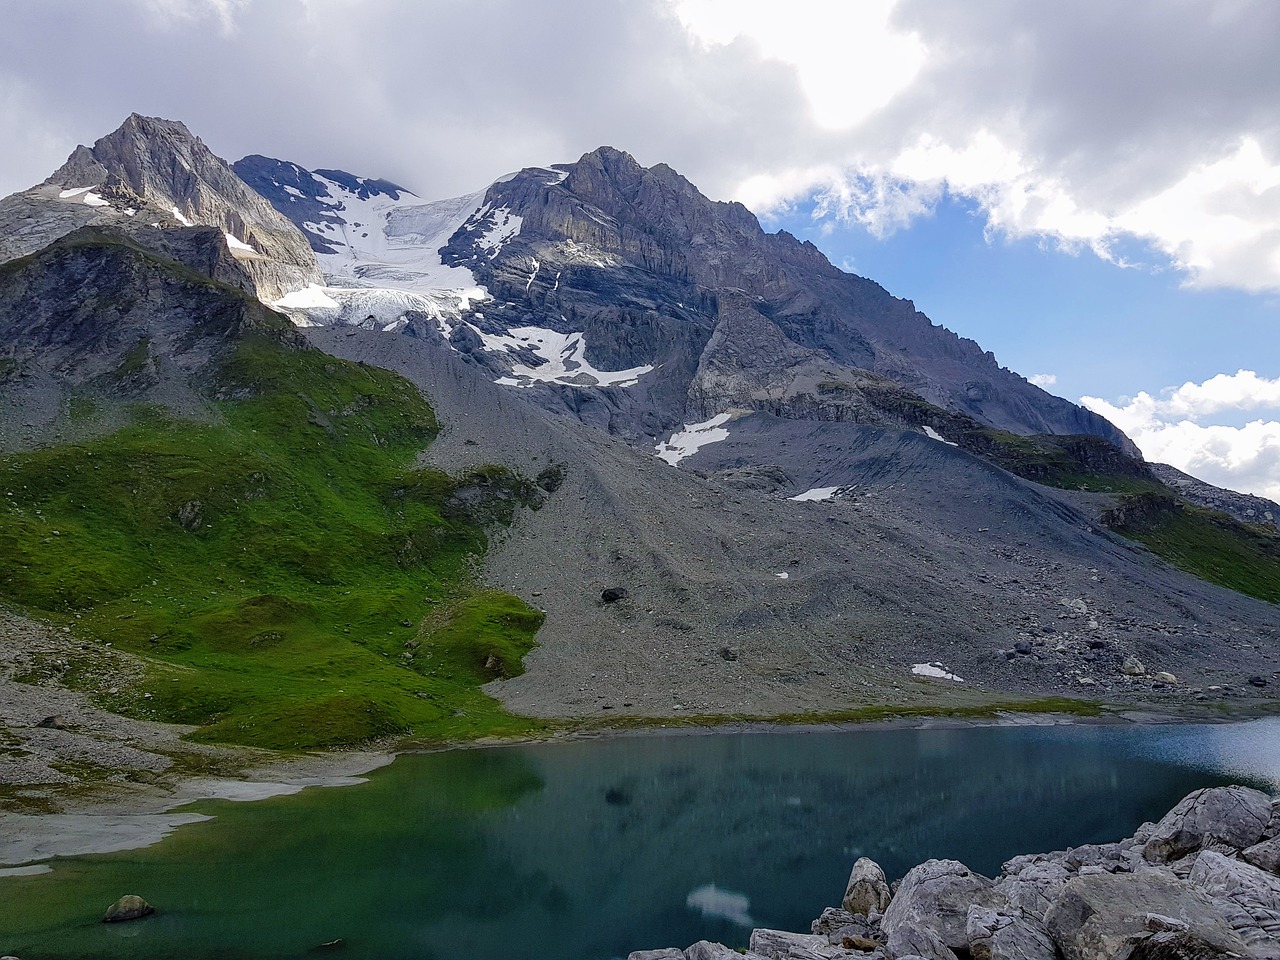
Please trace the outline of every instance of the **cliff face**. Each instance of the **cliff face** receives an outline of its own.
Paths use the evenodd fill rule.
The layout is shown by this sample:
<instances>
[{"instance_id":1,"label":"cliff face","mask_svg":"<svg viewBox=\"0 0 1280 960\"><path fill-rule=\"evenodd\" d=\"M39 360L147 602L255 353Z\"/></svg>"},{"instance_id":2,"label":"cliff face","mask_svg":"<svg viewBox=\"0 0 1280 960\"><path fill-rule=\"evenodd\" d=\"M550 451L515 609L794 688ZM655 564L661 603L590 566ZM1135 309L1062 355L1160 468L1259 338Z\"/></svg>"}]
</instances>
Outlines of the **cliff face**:
<instances>
[{"instance_id":1,"label":"cliff face","mask_svg":"<svg viewBox=\"0 0 1280 960\"><path fill-rule=\"evenodd\" d=\"M227 252L237 260L259 298L269 303L292 291L322 280L310 246L298 229L244 182L181 123L133 114L118 129L89 147L81 145L44 183L0 202L0 262L28 255L83 225L109 226L135 235L144 230L205 226L220 229Z\"/></svg>"},{"instance_id":2,"label":"cliff face","mask_svg":"<svg viewBox=\"0 0 1280 960\"><path fill-rule=\"evenodd\" d=\"M942 408L1015 433L1091 434L1109 440L1130 455L1139 455L1129 438L1102 417L1042 390L1005 368L973 341L957 336L869 280L839 271L812 245L783 232L768 235L743 205L711 201L666 164L645 169L627 154L605 146L555 170L526 170L489 188L482 207L440 251L447 263L468 267L496 298L483 313L486 321L508 326L527 322L588 331L588 359L601 366L661 365L665 378L679 378L686 408L667 412L670 418L701 419L735 404L802 417L841 418L854 408L825 402L815 387L821 383L851 383L867 372L889 378ZM663 419L633 393L629 403L640 423L618 423L619 433Z\"/></svg>"}]
</instances>

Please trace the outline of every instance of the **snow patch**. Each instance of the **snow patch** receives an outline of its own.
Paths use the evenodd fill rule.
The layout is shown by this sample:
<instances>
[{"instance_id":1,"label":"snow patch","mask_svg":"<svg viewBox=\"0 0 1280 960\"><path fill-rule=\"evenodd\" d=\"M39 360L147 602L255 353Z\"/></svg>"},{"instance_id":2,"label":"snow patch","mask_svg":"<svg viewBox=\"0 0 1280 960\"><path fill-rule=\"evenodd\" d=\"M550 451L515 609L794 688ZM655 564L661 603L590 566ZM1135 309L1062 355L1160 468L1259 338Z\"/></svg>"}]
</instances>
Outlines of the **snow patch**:
<instances>
[{"instance_id":1,"label":"snow patch","mask_svg":"<svg viewBox=\"0 0 1280 960\"><path fill-rule=\"evenodd\" d=\"M523 220L521 216L514 214L506 207L498 207L492 213L494 225L477 241L477 245L489 251L489 259L494 259L506 243L519 234Z\"/></svg>"},{"instance_id":2,"label":"snow patch","mask_svg":"<svg viewBox=\"0 0 1280 960\"><path fill-rule=\"evenodd\" d=\"M292 291L273 303L273 307L285 309L303 310L321 308L340 308L339 303L326 294L325 289L315 284L311 284L300 290Z\"/></svg>"},{"instance_id":3,"label":"snow patch","mask_svg":"<svg viewBox=\"0 0 1280 960\"><path fill-rule=\"evenodd\" d=\"M183 225L189 227L194 225L192 221L182 214L176 206L172 206L171 209L172 216Z\"/></svg>"},{"instance_id":4,"label":"snow patch","mask_svg":"<svg viewBox=\"0 0 1280 960\"><path fill-rule=\"evenodd\" d=\"M537 382L556 382L585 386L632 386L642 376L652 371L653 367L648 365L617 371L602 371L592 366L585 356L587 346L583 332L563 333L532 326L511 328L506 334L489 334L468 323L469 327L480 337L487 351L498 353L529 350L545 362L535 367L513 363L510 377L503 377L496 381L502 385L529 386Z\"/></svg>"},{"instance_id":5,"label":"snow patch","mask_svg":"<svg viewBox=\"0 0 1280 960\"><path fill-rule=\"evenodd\" d=\"M701 423L685 425L682 430L675 433L666 441L656 445L657 456L674 467L682 460L696 453L701 447L728 439L729 431L722 426L732 419L732 414L723 413Z\"/></svg>"},{"instance_id":6,"label":"snow patch","mask_svg":"<svg viewBox=\"0 0 1280 960\"><path fill-rule=\"evenodd\" d=\"M947 671L940 662L913 664L912 673L917 676L963 683L963 678Z\"/></svg>"},{"instance_id":7,"label":"snow patch","mask_svg":"<svg viewBox=\"0 0 1280 960\"><path fill-rule=\"evenodd\" d=\"M257 252L253 246L240 240L230 233L224 231L224 236L229 249L233 252L238 251L252 253L256 254Z\"/></svg>"},{"instance_id":8,"label":"snow patch","mask_svg":"<svg viewBox=\"0 0 1280 960\"><path fill-rule=\"evenodd\" d=\"M93 207L100 207L109 206L109 202L93 191L89 191L84 194L83 201L86 205Z\"/></svg>"},{"instance_id":9,"label":"snow patch","mask_svg":"<svg viewBox=\"0 0 1280 960\"><path fill-rule=\"evenodd\" d=\"M788 498L789 500L794 501L806 502L811 501L825 501L833 498L840 488L837 486L829 487L813 488L795 496Z\"/></svg>"},{"instance_id":10,"label":"snow patch","mask_svg":"<svg viewBox=\"0 0 1280 960\"><path fill-rule=\"evenodd\" d=\"M86 186L86 187L71 188L60 191L59 196L60 199L67 199L89 191L94 188Z\"/></svg>"},{"instance_id":11,"label":"snow patch","mask_svg":"<svg viewBox=\"0 0 1280 960\"><path fill-rule=\"evenodd\" d=\"M526 294L528 294L532 283L535 280L540 269L540 263L536 258L532 258L533 269L526 283Z\"/></svg>"},{"instance_id":12,"label":"snow patch","mask_svg":"<svg viewBox=\"0 0 1280 960\"><path fill-rule=\"evenodd\" d=\"M929 425L924 425L922 429L926 436L932 439L954 447L959 445L957 443L947 440Z\"/></svg>"}]
</instances>

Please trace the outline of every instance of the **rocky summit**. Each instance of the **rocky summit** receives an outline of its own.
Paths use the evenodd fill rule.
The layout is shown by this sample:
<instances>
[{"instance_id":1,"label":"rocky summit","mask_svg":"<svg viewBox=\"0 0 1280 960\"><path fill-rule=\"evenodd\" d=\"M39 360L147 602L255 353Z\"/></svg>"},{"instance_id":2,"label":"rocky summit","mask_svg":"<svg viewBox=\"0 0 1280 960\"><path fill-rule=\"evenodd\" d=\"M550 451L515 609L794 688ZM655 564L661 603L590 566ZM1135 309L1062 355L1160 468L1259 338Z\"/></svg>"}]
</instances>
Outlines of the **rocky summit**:
<instances>
[{"instance_id":1,"label":"rocky summit","mask_svg":"<svg viewBox=\"0 0 1280 960\"><path fill-rule=\"evenodd\" d=\"M854 865L841 907L827 907L806 934L756 928L745 953L706 940L688 947L632 951L628 960L732 960L743 955L753 960L958 960L1118 960L1122 958L1253 958L1271 960L1280 956L1280 881L1275 853L1280 829L1280 802L1252 788L1232 786L1194 791L1157 823L1145 823L1132 838L1012 858L996 878L983 877L954 860L927 860L889 886L878 864L864 858Z\"/></svg>"},{"instance_id":2,"label":"rocky summit","mask_svg":"<svg viewBox=\"0 0 1280 960\"><path fill-rule=\"evenodd\" d=\"M473 682L519 718L720 716L857 717L897 710L988 710L1013 704L1090 711L1114 702L1183 710L1269 700L1280 680L1280 550L1272 509L1145 464L1130 440L1103 418L1039 388L874 282L834 268L814 245L764 229L743 205L710 200L676 171L604 146L571 163L528 168L460 197L427 201L395 183L253 155L229 166L179 122L131 116L119 130L76 152L44 183L0 202L0 444L17 489L4 491L22 574L0 582L0 599L24 617L73 617L88 643L129 635L130 652L184 663L207 641L221 651L217 663L280 666L260 649L288 640L295 655L319 640L406 678L403 703L326 707L363 719L324 736L339 743L350 731L463 735L454 696L411 684ZM71 477L93 468L123 533L144 518L153 534L224 539L180 569L190 588L162 587L163 571L106 577L107 549L56 566L46 545L94 533ZM153 698L147 717L213 724L224 690L196 699ZM362 593L348 613L331 608L370 586L364 578L427 578L441 589ZM157 599L141 589L159 591L171 619L144 629L137 613ZM117 491L91 458L109 453L129 483ZM137 463L164 465L166 484L135 484ZM172 446L197 427L223 447ZM284 728L310 735L300 696ZM39 500L35 488L53 478L62 494ZM247 542L283 545L247 560ZM222 470L255 458L234 485Z\"/></svg>"}]
</instances>

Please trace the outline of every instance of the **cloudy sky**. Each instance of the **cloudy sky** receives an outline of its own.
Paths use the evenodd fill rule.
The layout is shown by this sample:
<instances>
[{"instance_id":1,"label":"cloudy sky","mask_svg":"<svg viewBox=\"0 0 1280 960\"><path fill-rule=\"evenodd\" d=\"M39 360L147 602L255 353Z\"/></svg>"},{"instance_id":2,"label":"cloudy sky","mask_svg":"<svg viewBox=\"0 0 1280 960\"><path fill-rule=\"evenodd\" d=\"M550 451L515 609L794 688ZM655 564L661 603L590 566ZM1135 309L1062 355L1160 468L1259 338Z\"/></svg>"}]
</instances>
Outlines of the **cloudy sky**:
<instances>
[{"instance_id":1,"label":"cloudy sky","mask_svg":"<svg viewBox=\"0 0 1280 960\"><path fill-rule=\"evenodd\" d=\"M0 59L0 194L23 188L46 177L76 145L107 133L132 111L182 120L228 160L254 152L396 180L428 199L464 193L521 166L570 160L604 142L630 151L643 163L669 162L713 197L747 202L766 224L812 238L837 264L875 279L1053 391L1102 411L1132 435L1146 453L1215 482L1280 497L1280 59L1280 4L1264 0L990 0L975 4L935 0L255 0L6 0Z\"/></svg>"}]
</instances>

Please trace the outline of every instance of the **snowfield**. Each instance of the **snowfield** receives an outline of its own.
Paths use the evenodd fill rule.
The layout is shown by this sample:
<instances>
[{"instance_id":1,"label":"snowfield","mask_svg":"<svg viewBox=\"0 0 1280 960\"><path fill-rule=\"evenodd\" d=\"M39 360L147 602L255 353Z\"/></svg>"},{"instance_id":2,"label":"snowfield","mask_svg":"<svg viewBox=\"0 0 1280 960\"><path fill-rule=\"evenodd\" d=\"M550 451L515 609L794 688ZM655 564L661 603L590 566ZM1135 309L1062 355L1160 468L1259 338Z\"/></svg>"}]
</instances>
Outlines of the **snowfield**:
<instances>
[{"instance_id":1,"label":"snowfield","mask_svg":"<svg viewBox=\"0 0 1280 960\"><path fill-rule=\"evenodd\" d=\"M702 447L712 443L723 441L729 437L729 431L723 427L732 419L732 414L724 413L697 424L685 425L682 430L675 433L666 441L656 445L657 456L674 467L682 460L694 454Z\"/></svg>"}]
</instances>

